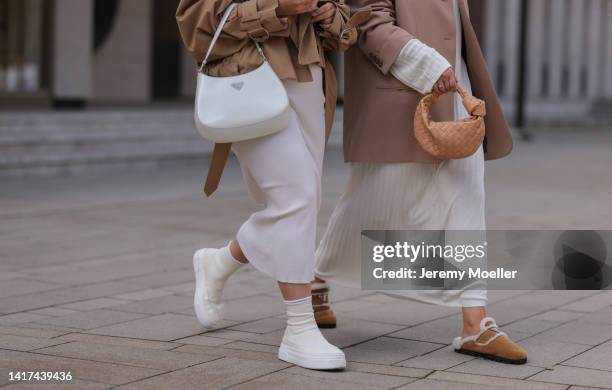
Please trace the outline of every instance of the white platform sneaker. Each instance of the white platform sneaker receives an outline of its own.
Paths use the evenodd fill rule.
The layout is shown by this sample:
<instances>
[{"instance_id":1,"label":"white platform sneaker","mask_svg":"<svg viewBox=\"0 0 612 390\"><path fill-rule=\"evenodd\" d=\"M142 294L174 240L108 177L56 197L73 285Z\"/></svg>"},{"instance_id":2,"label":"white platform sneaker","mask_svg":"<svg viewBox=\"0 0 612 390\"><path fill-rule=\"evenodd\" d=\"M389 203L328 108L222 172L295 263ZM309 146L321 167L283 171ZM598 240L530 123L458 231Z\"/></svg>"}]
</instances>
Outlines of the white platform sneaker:
<instances>
[{"instance_id":1,"label":"white platform sneaker","mask_svg":"<svg viewBox=\"0 0 612 390\"><path fill-rule=\"evenodd\" d=\"M311 302L294 307L288 305L287 314L287 327L279 349L278 358L282 360L305 368L317 370L338 370L346 368L346 360L344 352L327 341L321 333L316 323L312 309Z\"/></svg>"},{"instance_id":2,"label":"white platform sneaker","mask_svg":"<svg viewBox=\"0 0 612 390\"><path fill-rule=\"evenodd\" d=\"M218 321L222 319L223 307L222 296L223 288L229 276L237 270L243 265L232 258L228 247L219 249L207 248L196 251L193 257L193 262L196 284L194 298L194 307L197 319L204 327L209 328L213 327Z\"/></svg>"}]
</instances>

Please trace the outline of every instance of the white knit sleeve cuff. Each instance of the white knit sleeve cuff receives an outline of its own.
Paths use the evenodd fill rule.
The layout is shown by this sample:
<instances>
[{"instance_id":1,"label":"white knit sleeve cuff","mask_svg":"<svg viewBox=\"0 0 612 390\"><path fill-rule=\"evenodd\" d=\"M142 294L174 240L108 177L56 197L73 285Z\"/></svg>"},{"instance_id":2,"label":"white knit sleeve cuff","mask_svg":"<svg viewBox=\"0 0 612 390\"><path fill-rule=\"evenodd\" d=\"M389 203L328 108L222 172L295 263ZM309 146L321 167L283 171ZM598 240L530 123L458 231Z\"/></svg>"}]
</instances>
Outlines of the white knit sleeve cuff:
<instances>
[{"instance_id":1,"label":"white knit sleeve cuff","mask_svg":"<svg viewBox=\"0 0 612 390\"><path fill-rule=\"evenodd\" d=\"M408 86L423 94L429 93L440 77L451 65L445 58L434 49L428 46L417 39L413 38L404 46L390 70L391 74L403 83Z\"/></svg>"}]
</instances>

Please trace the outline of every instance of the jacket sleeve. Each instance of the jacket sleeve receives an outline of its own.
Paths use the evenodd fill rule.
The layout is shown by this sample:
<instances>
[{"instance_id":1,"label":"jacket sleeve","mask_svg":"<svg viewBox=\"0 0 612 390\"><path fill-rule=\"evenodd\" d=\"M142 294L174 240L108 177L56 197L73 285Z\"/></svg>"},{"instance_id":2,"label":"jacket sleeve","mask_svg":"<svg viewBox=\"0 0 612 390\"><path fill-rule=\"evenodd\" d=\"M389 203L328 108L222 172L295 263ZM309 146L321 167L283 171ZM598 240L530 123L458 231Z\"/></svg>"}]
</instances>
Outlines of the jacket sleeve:
<instances>
[{"instance_id":1,"label":"jacket sleeve","mask_svg":"<svg viewBox=\"0 0 612 390\"><path fill-rule=\"evenodd\" d=\"M339 51L344 51L357 42L358 36L357 26L365 21L369 17L370 13L369 9L359 10L352 15L349 6L345 4L345 0L320 0L319 5L329 2L334 3L336 7L336 12L331 26L326 30L321 30L320 35L324 48Z\"/></svg>"},{"instance_id":2,"label":"jacket sleeve","mask_svg":"<svg viewBox=\"0 0 612 390\"><path fill-rule=\"evenodd\" d=\"M289 36L288 18L279 18L276 14L279 0L246 0L238 4L228 19L208 61L215 61L229 56L241 50L245 45L249 44L250 37L262 43L272 36ZM180 33L187 49L199 63L203 60L222 15L233 0L181 0L177 9L176 18Z\"/></svg>"},{"instance_id":3,"label":"jacket sleeve","mask_svg":"<svg viewBox=\"0 0 612 390\"><path fill-rule=\"evenodd\" d=\"M396 25L395 10L395 4L396 0L347 0L347 3L353 8L358 8L369 7L371 10L371 17L359 27L360 34L358 43L361 50L378 68L382 73L387 74L397 58L400 52L407 42L413 38L410 33Z\"/></svg>"}]
</instances>

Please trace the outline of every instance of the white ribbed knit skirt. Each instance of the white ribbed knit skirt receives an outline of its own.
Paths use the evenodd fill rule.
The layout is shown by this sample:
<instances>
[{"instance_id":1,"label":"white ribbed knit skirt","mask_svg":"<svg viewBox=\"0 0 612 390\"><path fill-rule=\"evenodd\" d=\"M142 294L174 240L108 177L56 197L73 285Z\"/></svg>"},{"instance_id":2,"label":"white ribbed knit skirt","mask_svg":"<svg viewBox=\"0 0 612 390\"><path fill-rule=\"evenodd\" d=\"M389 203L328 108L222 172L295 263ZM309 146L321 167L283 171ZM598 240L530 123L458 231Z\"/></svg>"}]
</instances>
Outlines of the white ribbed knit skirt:
<instances>
[{"instance_id":1,"label":"white ribbed knit skirt","mask_svg":"<svg viewBox=\"0 0 612 390\"><path fill-rule=\"evenodd\" d=\"M364 163L352 163L347 189L338 202L316 253L315 274L325 280L351 287L361 287L361 268L360 243L362 230L421 230L485 230L484 157L482 147L473 156L459 160L451 160L433 164L419 163L380 164ZM486 304L486 291L469 289L464 291L405 291L392 293L402 297L428 303L467 307L482 306ZM471 88L465 62L457 74L460 81L471 93ZM460 119L468 116L460 98L455 98L455 118Z\"/></svg>"},{"instance_id":2,"label":"white ribbed knit skirt","mask_svg":"<svg viewBox=\"0 0 612 390\"><path fill-rule=\"evenodd\" d=\"M310 283L314 276L314 260L316 240L316 223L321 197L321 175L325 143L325 119L322 69L317 66L310 66L313 82L283 81L293 112L288 128L268 136L233 144L232 148L239 161L244 178L252 197L264 207L253 214L240 228L237 234L237 241L251 264L257 269L281 282L292 283Z\"/></svg>"}]
</instances>

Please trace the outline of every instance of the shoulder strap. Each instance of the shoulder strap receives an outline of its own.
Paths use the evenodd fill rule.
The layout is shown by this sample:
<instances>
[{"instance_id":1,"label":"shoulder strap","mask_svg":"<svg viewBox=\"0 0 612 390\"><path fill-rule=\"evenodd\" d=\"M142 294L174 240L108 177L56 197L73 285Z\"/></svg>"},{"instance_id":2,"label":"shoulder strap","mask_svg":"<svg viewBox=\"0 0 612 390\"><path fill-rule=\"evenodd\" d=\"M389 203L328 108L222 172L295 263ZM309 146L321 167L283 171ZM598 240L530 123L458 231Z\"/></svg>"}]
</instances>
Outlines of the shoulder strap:
<instances>
[{"instance_id":1,"label":"shoulder strap","mask_svg":"<svg viewBox=\"0 0 612 390\"><path fill-rule=\"evenodd\" d=\"M200 67L199 71L202 71L213 49L215 44L219 37L229 16L236 5L236 3L231 3L227 8L222 17L219 24L215 32L204 59Z\"/></svg>"},{"instance_id":2,"label":"shoulder strap","mask_svg":"<svg viewBox=\"0 0 612 390\"><path fill-rule=\"evenodd\" d=\"M232 11L236 7L237 3L231 3L227 8L223 15L212 39L204 59L201 64L199 70L200 74L202 72L215 45L219 37L223 30L225 24L228 18ZM253 41L257 48L260 55L264 61L267 61L267 57L265 55L261 46L257 41L253 40Z\"/></svg>"}]
</instances>

